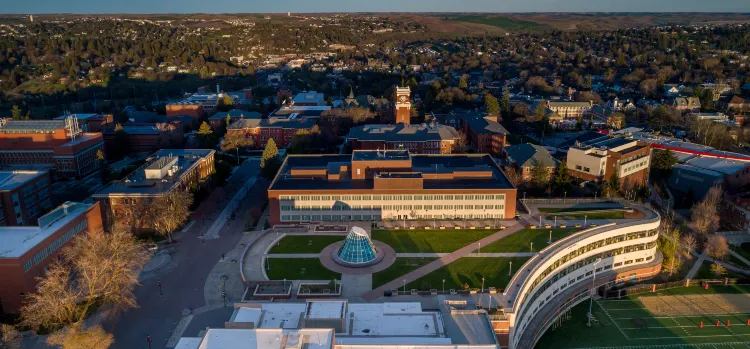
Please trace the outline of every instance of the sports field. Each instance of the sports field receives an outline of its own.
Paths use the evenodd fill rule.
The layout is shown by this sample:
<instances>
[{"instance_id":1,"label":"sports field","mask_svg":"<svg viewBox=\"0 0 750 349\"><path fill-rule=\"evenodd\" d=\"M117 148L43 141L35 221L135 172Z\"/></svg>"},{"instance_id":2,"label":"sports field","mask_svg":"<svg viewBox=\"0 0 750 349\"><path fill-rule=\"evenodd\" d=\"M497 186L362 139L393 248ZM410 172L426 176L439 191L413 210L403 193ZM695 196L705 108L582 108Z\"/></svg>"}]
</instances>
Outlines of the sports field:
<instances>
[{"instance_id":1,"label":"sports field","mask_svg":"<svg viewBox=\"0 0 750 349\"><path fill-rule=\"evenodd\" d=\"M683 288L621 300L595 300L593 308L594 319L590 328L586 324L589 302L587 301L573 308L566 320L560 321L557 326L552 326L537 344L538 349L579 349L588 348L611 349L710 348L720 349L743 348L750 348L750 296L746 293L750 289L735 286L711 288L707 291L697 287ZM729 293L715 293L724 291Z\"/></svg>"}]
</instances>

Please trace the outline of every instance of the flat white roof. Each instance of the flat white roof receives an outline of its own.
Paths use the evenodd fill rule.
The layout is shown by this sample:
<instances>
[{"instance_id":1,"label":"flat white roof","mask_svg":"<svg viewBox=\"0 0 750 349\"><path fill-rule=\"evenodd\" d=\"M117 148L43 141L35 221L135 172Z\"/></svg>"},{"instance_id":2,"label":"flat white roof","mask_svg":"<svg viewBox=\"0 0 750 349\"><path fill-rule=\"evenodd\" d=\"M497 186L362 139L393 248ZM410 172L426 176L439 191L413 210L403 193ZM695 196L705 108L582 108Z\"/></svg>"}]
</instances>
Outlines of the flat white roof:
<instances>
[{"instance_id":1,"label":"flat white roof","mask_svg":"<svg viewBox=\"0 0 750 349\"><path fill-rule=\"evenodd\" d=\"M199 337L181 337L174 349L198 349L200 345L203 338Z\"/></svg>"},{"instance_id":2,"label":"flat white roof","mask_svg":"<svg viewBox=\"0 0 750 349\"><path fill-rule=\"evenodd\" d=\"M298 328L300 316L304 313L306 305L305 303L264 303L261 308L264 312L260 326L256 324L256 328Z\"/></svg>"},{"instance_id":3,"label":"flat white roof","mask_svg":"<svg viewBox=\"0 0 750 349\"><path fill-rule=\"evenodd\" d=\"M381 345L337 345L334 349L495 349L499 347L496 345L409 345L387 344Z\"/></svg>"},{"instance_id":4,"label":"flat white roof","mask_svg":"<svg viewBox=\"0 0 750 349\"><path fill-rule=\"evenodd\" d=\"M437 312L423 312L420 303L375 303L369 304L365 303L355 304L350 303L348 313L353 315L353 323L347 332L354 336L444 336L441 314Z\"/></svg>"},{"instance_id":5,"label":"flat white roof","mask_svg":"<svg viewBox=\"0 0 750 349\"><path fill-rule=\"evenodd\" d=\"M259 321L263 310L258 308L240 307L235 317L232 322L250 322L254 323L256 327L260 327Z\"/></svg>"},{"instance_id":6,"label":"flat white roof","mask_svg":"<svg viewBox=\"0 0 750 349\"><path fill-rule=\"evenodd\" d=\"M687 159L686 164L696 167L707 169L729 175L734 174L750 166L750 162L739 161L705 156L699 156L688 160Z\"/></svg>"},{"instance_id":7,"label":"flat white roof","mask_svg":"<svg viewBox=\"0 0 750 349\"><path fill-rule=\"evenodd\" d=\"M20 226L0 227L0 258L18 258L22 256L34 247L48 238L74 219L85 213L92 205L72 202L66 202L46 215L39 218L39 222L44 226Z\"/></svg>"},{"instance_id":8,"label":"flat white roof","mask_svg":"<svg viewBox=\"0 0 750 349\"><path fill-rule=\"evenodd\" d=\"M432 345L449 345L453 344L451 338L443 337L366 337L344 336L337 336L336 341L337 349L341 346L387 345L417 345L421 346Z\"/></svg>"},{"instance_id":9,"label":"flat white roof","mask_svg":"<svg viewBox=\"0 0 750 349\"><path fill-rule=\"evenodd\" d=\"M302 329L298 330L278 329L208 329L198 349L284 349L284 335L297 334L301 335L302 347L306 349L332 349L333 341L333 329Z\"/></svg>"},{"instance_id":10,"label":"flat white roof","mask_svg":"<svg viewBox=\"0 0 750 349\"><path fill-rule=\"evenodd\" d=\"M307 307L305 315L306 318L315 319L340 319L346 317L346 301L313 301L307 303Z\"/></svg>"}]
</instances>

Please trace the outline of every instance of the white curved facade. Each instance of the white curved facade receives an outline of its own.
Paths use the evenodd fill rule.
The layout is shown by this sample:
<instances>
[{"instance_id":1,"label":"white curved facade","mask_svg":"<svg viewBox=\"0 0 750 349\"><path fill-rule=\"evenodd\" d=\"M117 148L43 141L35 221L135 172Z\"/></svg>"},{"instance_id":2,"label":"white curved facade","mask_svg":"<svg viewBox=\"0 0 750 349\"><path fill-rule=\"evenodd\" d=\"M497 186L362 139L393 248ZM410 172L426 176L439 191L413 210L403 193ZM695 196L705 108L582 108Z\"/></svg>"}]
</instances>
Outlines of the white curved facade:
<instances>
[{"instance_id":1,"label":"white curved facade","mask_svg":"<svg viewBox=\"0 0 750 349\"><path fill-rule=\"evenodd\" d=\"M640 265L645 266L655 263L657 252L656 243L660 218L656 212L647 208L639 208L646 214L646 218L622 224L611 224L582 231L554 243L526 262L511 280L503 296L503 304L510 323L509 342L509 349L531 349L543 331L537 331L539 323L542 319L537 319L537 312L547 304L557 301L555 296L563 293L571 287L585 287L584 281L590 286L596 258L602 259L595 267L597 273L631 270ZM522 346L518 346L522 338L526 339ZM531 328L535 333L524 333Z\"/></svg>"}]
</instances>

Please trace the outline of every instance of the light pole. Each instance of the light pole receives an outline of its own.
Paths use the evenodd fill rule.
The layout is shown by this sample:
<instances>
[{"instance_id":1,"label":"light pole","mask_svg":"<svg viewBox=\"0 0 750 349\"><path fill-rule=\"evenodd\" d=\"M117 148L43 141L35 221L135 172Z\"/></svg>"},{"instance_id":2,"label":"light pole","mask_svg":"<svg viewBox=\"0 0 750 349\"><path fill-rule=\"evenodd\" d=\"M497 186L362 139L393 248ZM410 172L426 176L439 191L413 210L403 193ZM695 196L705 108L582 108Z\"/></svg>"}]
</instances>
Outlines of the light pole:
<instances>
[{"instance_id":1,"label":"light pole","mask_svg":"<svg viewBox=\"0 0 750 349\"><path fill-rule=\"evenodd\" d=\"M512 261L509 261L509 274L507 275L512 276Z\"/></svg>"},{"instance_id":2,"label":"light pole","mask_svg":"<svg viewBox=\"0 0 750 349\"><path fill-rule=\"evenodd\" d=\"M565 190L564 195L564 201L563 202L567 201L566 200L567 193Z\"/></svg>"},{"instance_id":3,"label":"light pole","mask_svg":"<svg viewBox=\"0 0 750 349\"><path fill-rule=\"evenodd\" d=\"M477 255L481 254L481 242L478 242L478 250Z\"/></svg>"},{"instance_id":4,"label":"light pole","mask_svg":"<svg viewBox=\"0 0 750 349\"><path fill-rule=\"evenodd\" d=\"M592 311L594 292L596 273L596 266L601 260L601 258L598 258L594 261L593 266L593 267L592 289L590 291L590 306L588 314L588 321L587 326L590 327L591 325Z\"/></svg>"},{"instance_id":5,"label":"light pole","mask_svg":"<svg viewBox=\"0 0 750 349\"><path fill-rule=\"evenodd\" d=\"M557 222L556 224L557 216L554 216L554 227L557 227Z\"/></svg>"},{"instance_id":6,"label":"light pole","mask_svg":"<svg viewBox=\"0 0 750 349\"><path fill-rule=\"evenodd\" d=\"M587 220L587 215L584 215L584 224L583 226L585 229Z\"/></svg>"},{"instance_id":7,"label":"light pole","mask_svg":"<svg viewBox=\"0 0 750 349\"><path fill-rule=\"evenodd\" d=\"M549 233L549 239L548 244L551 244L552 232L552 230L550 230Z\"/></svg>"},{"instance_id":8,"label":"light pole","mask_svg":"<svg viewBox=\"0 0 750 349\"><path fill-rule=\"evenodd\" d=\"M533 252L533 242L530 242L530 252Z\"/></svg>"},{"instance_id":9,"label":"light pole","mask_svg":"<svg viewBox=\"0 0 750 349\"><path fill-rule=\"evenodd\" d=\"M159 280L158 283L159 290L160 294L160 296L163 296L162 288L163 284L161 280Z\"/></svg>"},{"instance_id":10,"label":"light pole","mask_svg":"<svg viewBox=\"0 0 750 349\"><path fill-rule=\"evenodd\" d=\"M442 279L442 292L445 293L445 279Z\"/></svg>"}]
</instances>

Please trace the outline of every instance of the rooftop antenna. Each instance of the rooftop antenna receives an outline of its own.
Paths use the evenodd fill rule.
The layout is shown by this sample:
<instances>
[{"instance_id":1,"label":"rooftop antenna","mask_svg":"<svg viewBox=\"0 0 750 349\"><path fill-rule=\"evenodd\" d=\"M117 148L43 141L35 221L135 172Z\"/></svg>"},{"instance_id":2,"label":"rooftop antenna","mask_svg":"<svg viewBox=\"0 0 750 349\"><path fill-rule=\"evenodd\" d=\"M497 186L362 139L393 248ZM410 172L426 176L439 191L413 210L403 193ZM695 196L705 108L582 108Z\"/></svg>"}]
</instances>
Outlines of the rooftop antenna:
<instances>
[{"instance_id":1,"label":"rooftop antenna","mask_svg":"<svg viewBox=\"0 0 750 349\"><path fill-rule=\"evenodd\" d=\"M65 120L65 129L67 130L67 134L71 139L75 139L81 132L80 128L77 121L74 117L74 116L67 112L67 116Z\"/></svg>"}]
</instances>

